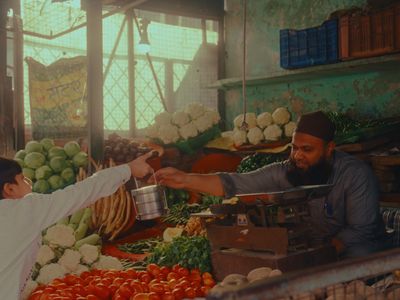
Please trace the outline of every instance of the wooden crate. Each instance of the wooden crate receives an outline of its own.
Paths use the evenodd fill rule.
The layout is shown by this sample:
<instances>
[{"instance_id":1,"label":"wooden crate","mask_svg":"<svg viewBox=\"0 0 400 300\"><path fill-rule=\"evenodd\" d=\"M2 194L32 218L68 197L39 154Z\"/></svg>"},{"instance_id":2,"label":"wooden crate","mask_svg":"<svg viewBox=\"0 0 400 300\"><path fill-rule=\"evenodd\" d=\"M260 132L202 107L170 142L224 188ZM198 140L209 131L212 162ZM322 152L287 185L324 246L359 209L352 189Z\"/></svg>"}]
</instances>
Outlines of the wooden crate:
<instances>
[{"instance_id":1,"label":"wooden crate","mask_svg":"<svg viewBox=\"0 0 400 300\"><path fill-rule=\"evenodd\" d=\"M339 53L341 61L350 59L376 56L400 51L400 4L396 4L386 9L367 15L346 15L339 18Z\"/></svg>"}]
</instances>

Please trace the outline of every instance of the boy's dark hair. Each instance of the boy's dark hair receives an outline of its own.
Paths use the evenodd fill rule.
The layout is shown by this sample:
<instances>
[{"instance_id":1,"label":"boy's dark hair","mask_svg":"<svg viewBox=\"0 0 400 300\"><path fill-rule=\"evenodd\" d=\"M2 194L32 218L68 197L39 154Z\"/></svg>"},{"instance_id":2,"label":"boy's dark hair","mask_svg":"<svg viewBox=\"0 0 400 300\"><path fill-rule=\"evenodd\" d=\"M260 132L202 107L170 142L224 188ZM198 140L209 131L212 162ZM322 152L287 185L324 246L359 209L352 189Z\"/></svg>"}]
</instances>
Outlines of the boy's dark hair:
<instances>
[{"instance_id":1,"label":"boy's dark hair","mask_svg":"<svg viewBox=\"0 0 400 300\"><path fill-rule=\"evenodd\" d=\"M22 169L20 165L14 160L5 158L4 157L0 157L0 199L3 199L3 189L5 184L8 183L16 183L15 177L19 174L22 173Z\"/></svg>"}]
</instances>

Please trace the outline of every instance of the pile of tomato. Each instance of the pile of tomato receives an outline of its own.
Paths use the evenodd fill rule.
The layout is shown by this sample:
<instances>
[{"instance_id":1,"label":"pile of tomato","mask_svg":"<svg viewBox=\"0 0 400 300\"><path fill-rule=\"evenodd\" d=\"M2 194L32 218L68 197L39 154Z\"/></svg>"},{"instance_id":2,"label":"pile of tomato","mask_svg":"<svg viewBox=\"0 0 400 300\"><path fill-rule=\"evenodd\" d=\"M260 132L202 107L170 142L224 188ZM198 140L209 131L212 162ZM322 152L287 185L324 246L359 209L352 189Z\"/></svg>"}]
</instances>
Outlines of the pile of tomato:
<instances>
[{"instance_id":1,"label":"pile of tomato","mask_svg":"<svg viewBox=\"0 0 400 300\"><path fill-rule=\"evenodd\" d=\"M125 300L180 300L186 298L204 297L215 284L215 282L211 274L207 272L202 273L197 269L190 270L175 264L171 269L165 266L161 267L155 264L149 264L145 271L138 271L131 269L121 271L111 270L93 270L81 273L80 275L68 275L63 278L53 280L50 284L37 287L30 296L29 300Z\"/></svg>"}]
</instances>

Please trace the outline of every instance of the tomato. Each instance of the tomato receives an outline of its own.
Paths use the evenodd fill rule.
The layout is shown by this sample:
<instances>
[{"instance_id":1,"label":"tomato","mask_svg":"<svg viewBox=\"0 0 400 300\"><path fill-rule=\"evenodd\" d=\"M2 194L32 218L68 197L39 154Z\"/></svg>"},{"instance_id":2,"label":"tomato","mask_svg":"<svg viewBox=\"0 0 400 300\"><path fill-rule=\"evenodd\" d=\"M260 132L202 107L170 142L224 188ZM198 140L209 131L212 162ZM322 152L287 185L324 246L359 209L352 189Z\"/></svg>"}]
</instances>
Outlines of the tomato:
<instances>
[{"instance_id":1,"label":"tomato","mask_svg":"<svg viewBox=\"0 0 400 300\"><path fill-rule=\"evenodd\" d=\"M183 267L180 267L178 270L178 274L182 276L182 277L184 276L188 276L189 274L189 270Z\"/></svg>"},{"instance_id":2,"label":"tomato","mask_svg":"<svg viewBox=\"0 0 400 300\"><path fill-rule=\"evenodd\" d=\"M130 284L131 290L132 288L135 293L140 293L144 292L141 282L137 280L132 280L132 282Z\"/></svg>"},{"instance_id":3,"label":"tomato","mask_svg":"<svg viewBox=\"0 0 400 300\"><path fill-rule=\"evenodd\" d=\"M168 281L168 286L172 289L174 289L178 283L178 281L176 279L172 279Z\"/></svg>"},{"instance_id":4,"label":"tomato","mask_svg":"<svg viewBox=\"0 0 400 300\"><path fill-rule=\"evenodd\" d=\"M174 288L176 289L173 289L172 293L174 296L176 300L180 300L184 298L185 298L185 293L183 289L179 288Z\"/></svg>"},{"instance_id":5,"label":"tomato","mask_svg":"<svg viewBox=\"0 0 400 300\"><path fill-rule=\"evenodd\" d=\"M165 292L162 296L162 298L160 299L165 300L175 300L174 295L170 292Z\"/></svg>"},{"instance_id":6,"label":"tomato","mask_svg":"<svg viewBox=\"0 0 400 300\"><path fill-rule=\"evenodd\" d=\"M149 288L150 292L154 292L158 294L162 294L164 292L164 288L162 284L158 283L154 283L154 284L149 285Z\"/></svg>"},{"instance_id":7,"label":"tomato","mask_svg":"<svg viewBox=\"0 0 400 300\"><path fill-rule=\"evenodd\" d=\"M133 269L127 269L126 272L128 274L129 278L134 279L136 279L138 276L137 271Z\"/></svg>"},{"instance_id":8,"label":"tomato","mask_svg":"<svg viewBox=\"0 0 400 300\"><path fill-rule=\"evenodd\" d=\"M147 293L138 293L129 299L133 300L149 300L149 294Z\"/></svg>"},{"instance_id":9,"label":"tomato","mask_svg":"<svg viewBox=\"0 0 400 300\"><path fill-rule=\"evenodd\" d=\"M198 273L191 273L189 276L189 280L192 281L201 281L202 279L201 275Z\"/></svg>"},{"instance_id":10,"label":"tomato","mask_svg":"<svg viewBox=\"0 0 400 300\"><path fill-rule=\"evenodd\" d=\"M184 289L184 290L189 287L190 287L190 282L186 280L181 280L176 286L176 287L180 287Z\"/></svg>"},{"instance_id":11,"label":"tomato","mask_svg":"<svg viewBox=\"0 0 400 300\"><path fill-rule=\"evenodd\" d=\"M194 280L196 281L191 281L190 283L191 287L195 288L197 287L201 287L201 281L199 280Z\"/></svg>"},{"instance_id":12,"label":"tomato","mask_svg":"<svg viewBox=\"0 0 400 300\"><path fill-rule=\"evenodd\" d=\"M147 283L143 282L140 282L141 286L142 286L143 292L148 293L149 292L149 288Z\"/></svg>"},{"instance_id":13,"label":"tomato","mask_svg":"<svg viewBox=\"0 0 400 300\"><path fill-rule=\"evenodd\" d=\"M119 285L122 285L125 281L125 279L121 277L116 277L115 279L114 277L113 284Z\"/></svg>"},{"instance_id":14,"label":"tomato","mask_svg":"<svg viewBox=\"0 0 400 300\"><path fill-rule=\"evenodd\" d=\"M192 299L196 297L196 293L195 289L194 289L191 287L187 288L185 290L185 296L188 298Z\"/></svg>"},{"instance_id":15,"label":"tomato","mask_svg":"<svg viewBox=\"0 0 400 300\"><path fill-rule=\"evenodd\" d=\"M86 299L89 300L102 300L100 299L96 296L92 294L90 294L86 296Z\"/></svg>"},{"instance_id":16,"label":"tomato","mask_svg":"<svg viewBox=\"0 0 400 300\"><path fill-rule=\"evenodd\" d=\"M203 286L202 285L201 290L204 296L208 296L207 295L209 292L211 288L212 287L207 286Z\"/></svg>"},{"instance_id":17,"label":"tomato","mask_svg":"<svg viewBox=\"0 0 400 300\"><path fill-rule=\"evenodd\" d=\"M40 291L36 291L32 293L28 299L29 300L40 300L40 299L43 294L43 290L38 290Z\"/></svg>"},{"instance_id":18,"label":"tomato","mask_svg":"<svg viewBox=\"0 0 400 300\"><path fill-rule=\"evenodd\" d=\"M177 264L173 266L172 269L173 272L178 273L178 271L181 266L178 264Z\"/></svg>"},{"instance_id":19,"label":"tomato","mask_svg":"<svg viewBox=\"0 0 400 300\"><path fill-rule=\"evenodd\" d=\"M129 284L125 283L121 285L117 291L121 296L129 298L133 293L133 291Z\"/></svg>"},{"instance_id":20,"label":"tomato","mask_svg":"<svg viewBox=\"0 0 400 300\"><path fill-rule=\"evenodd\" d=\"M210 278L206 278L204 279L203 280L203 284L207 286L211 287L215 286L215 283L214 279Z\"/></svg>"},{"instance_id":21,"label":"tomato","mask_svg":"<svg viewBox=\"0 0 400 300\"><path fill-rule=\"evenodd\" d=\"M147 264L146 270L151 274L154 276L155 276L159 275L161 271L160 272L160 267L157 265L153 263L152 263L148 265Z\"/></svg>"},{"instance_id":22,"label":"tomato","mask_svg":"<svg viewBox=\"0 0 400 300\"><path fill-rule=\"evenodd\" d=\"M172 279L179 279L180 277L180 275L179 274L174 272L170 272L167 276L167 281L171 280Z\"/></svg>"},{"instance_id":23,"label":"tomato","mask_svg":"<svg viewBox=\"0 0 400 300\"><path fill-rule=\"evenodd\" d=\"M111 294L110 291L107 286L106 286L102 284L98 284L95 288L95 295L102 299L106 299L110 297Z\"/></svg>"},{"instance_id":24,"label":"tomato","mask_svg":"<svg viewBox=\"0 0 400 300\"><path fill-rule=\"evenodd\" d=\"M150 283L150 282L152 279L149 274L145 273L146 274L142 274L139 276L140 280L141 281L147 283L147 284Z\"/></svg>"},{"instance_id":25,"label":"tomato","mask_svg":"<svg viewBox=\"0 0 400 300\"><path fill-rule=\"evenodd\" d=\"M203 279L210 278L212 279L213 278L211 274L208 272L204 272L202 275L202 277Z\"/></svg>"},{"instance_id":26,"label":"tomato","mask_svg":"<svg viewBox=\"0 0 400 300\"><path fill-rule=\"evenodd\" d=\"M166 276L171 272L170 268L166 267L168 266L163 266L160 268L160 272Z\"/></svg>"}]
</instances>

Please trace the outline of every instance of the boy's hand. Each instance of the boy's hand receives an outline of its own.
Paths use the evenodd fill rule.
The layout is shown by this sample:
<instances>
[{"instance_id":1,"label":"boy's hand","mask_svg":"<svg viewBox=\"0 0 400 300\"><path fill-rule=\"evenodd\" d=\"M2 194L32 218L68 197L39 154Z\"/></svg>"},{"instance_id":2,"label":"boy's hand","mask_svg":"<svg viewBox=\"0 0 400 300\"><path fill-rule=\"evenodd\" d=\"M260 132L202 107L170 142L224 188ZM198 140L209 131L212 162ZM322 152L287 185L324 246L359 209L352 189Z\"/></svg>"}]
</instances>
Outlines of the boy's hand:
<instances>
[{"instance_id":1,"label":"boy's hand","mask_svg":"<svg viewBox=\"0 0 400 300\"><path fill-rule=\"evenodd\" d=\"M158 156L158 152L156 151L151 151L143 155L128 163L129 168L130 166L132 176L136 177L141 178L152 172L153 170L150 165L146 162L146 160L152 157Z\"/></svg>"},{"instance_id":2,"label":"boy's hand","mask_svg":"<svg viewBox=\"0 0 400 300\"><path fill-rule=\"evenodd\" d=\"M186 178L187 180L187 174L184 172L176 169L174 168L169 167L158 170L155 174L155 178L156 176L157 183L173 188L178 189L185 188ZM152 177L151 180L155 180Z\"/></svg>"}]
</instances>

